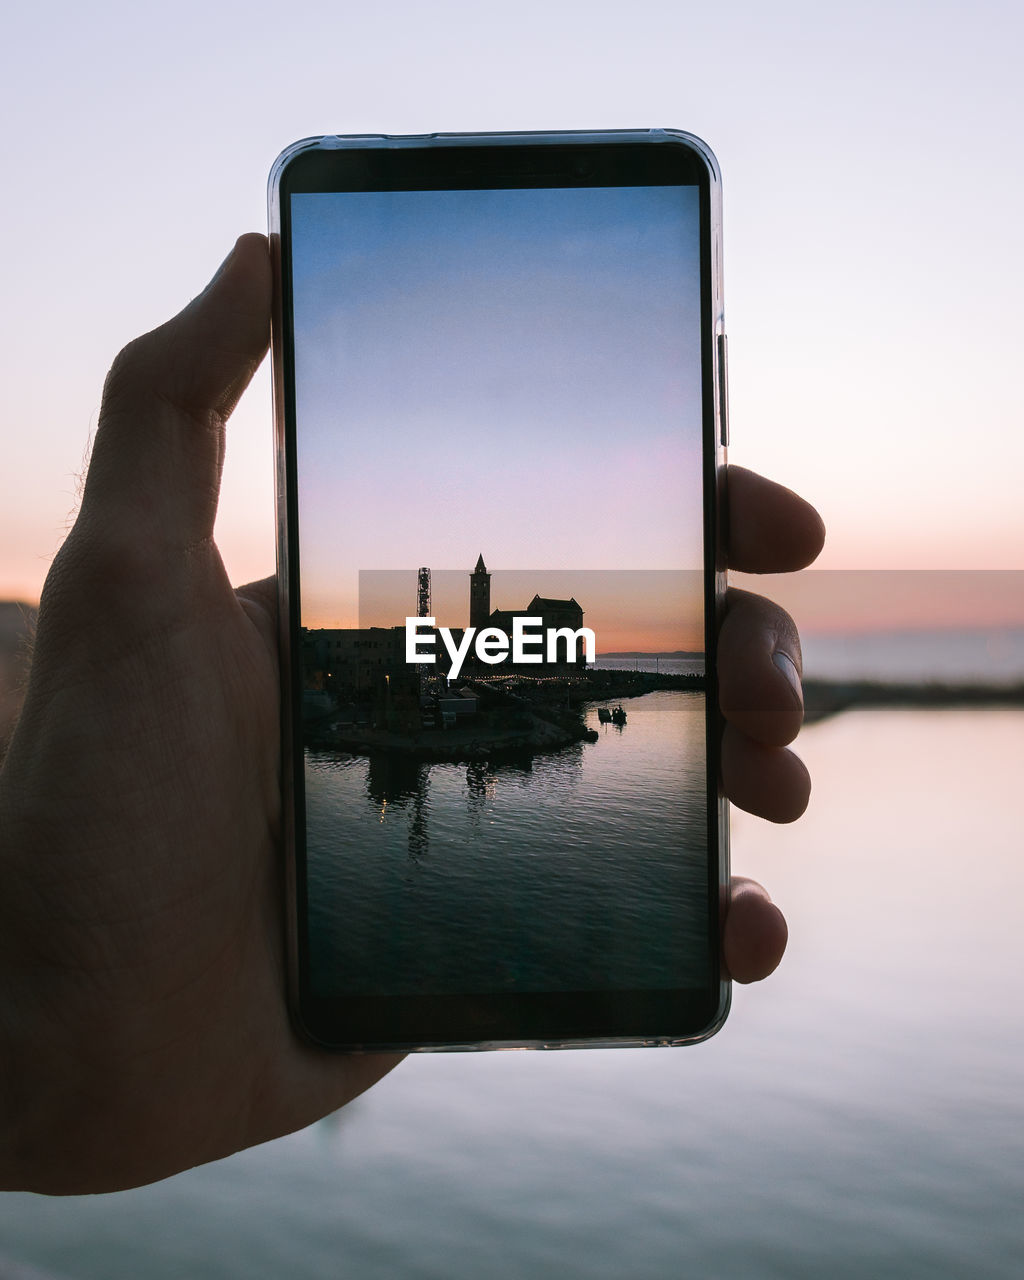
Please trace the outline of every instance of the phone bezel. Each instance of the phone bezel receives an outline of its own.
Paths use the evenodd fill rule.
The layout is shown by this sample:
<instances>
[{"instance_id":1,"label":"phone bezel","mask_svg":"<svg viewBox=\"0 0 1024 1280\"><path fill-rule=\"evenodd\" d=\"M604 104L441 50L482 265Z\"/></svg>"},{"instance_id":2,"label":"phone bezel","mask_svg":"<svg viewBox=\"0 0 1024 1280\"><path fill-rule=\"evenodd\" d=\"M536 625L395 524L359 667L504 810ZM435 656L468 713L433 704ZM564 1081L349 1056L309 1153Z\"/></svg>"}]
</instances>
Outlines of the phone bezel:
<instances>
[{"instance_id":1,"label":"phone bezel","mask_svg":"<svg viewBox=\"0 0 1024 1280\"><path fill-rule=\"evenodd\" d=\"M284 151L273 167L269 187L271 239L275 284L273 339L277 463L278 565L282 683L282 774L287 887L290 1006L299 1030L317 1044L352 1052L692 1043L714 1034L727 1015L731 987L721 965L720 931L728 877L728 808L719 788L720 736L714 638L726 588L721 531L724 501L723 389L719 345L723 329L721 274L721 199L717 161L702 141L674 130L591 133L333 137L303 140ZM707 908L713 979L706 987L643 991L476 993L455 996L319 997L310 979L301 738L301 678L292 643L300 621L293 338L291 324L290 197L294 192L432 189L529 188L612 185L696 185L700 193L701 349L704 449L706 724L709 863Z\"/></svg>"}]
</instances>

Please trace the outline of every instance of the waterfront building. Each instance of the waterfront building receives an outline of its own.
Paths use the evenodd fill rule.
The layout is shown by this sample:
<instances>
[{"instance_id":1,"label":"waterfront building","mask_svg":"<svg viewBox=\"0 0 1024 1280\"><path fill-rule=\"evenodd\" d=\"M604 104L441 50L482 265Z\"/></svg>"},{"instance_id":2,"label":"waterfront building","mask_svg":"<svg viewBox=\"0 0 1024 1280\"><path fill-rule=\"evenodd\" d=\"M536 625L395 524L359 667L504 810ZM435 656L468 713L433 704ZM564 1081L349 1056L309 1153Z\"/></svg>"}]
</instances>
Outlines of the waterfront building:
<instances>
[{"instance_id":1,"label":"waterfront building","mask_svg":"<svg viewBox=\"0 0 1024 1280\"><path fill-rule=\"evenodd\" d=\"M487 571L481 554L478 559L477 564L470 577L470 610L469 625L481 629L491 624L489 620L491 615L490 600L490 573Z\"/></svg>"},{"instance_id":2,"label":"waterfront building","mask_svg":"<svg viewBox=\"0 0 1024 1280\"><path fill-rule=\"evenodd\" d=\"M542 597L536 594L525 609L515 610L490 609L490 574L487 570L481 554L470 577L470 625L478 628L495 627L511 637L513 621L516 617L540 618L540 626L546 634L551 629L569 628L576 633L582 628L584 612L573 596L568 599ZM582 637L578 637L574 642L571 662L567 653L567 641L559 640L556 661L548 662L545 649L536 650L542 654L542 663L514 664L510 659L491 668L493 670L504 670L512 668L525 674L549 674L567 672L572 669L581 670L585 667L585 645ZM482 663L477 665L486 671Z\"/></svg>"}]
</instances>

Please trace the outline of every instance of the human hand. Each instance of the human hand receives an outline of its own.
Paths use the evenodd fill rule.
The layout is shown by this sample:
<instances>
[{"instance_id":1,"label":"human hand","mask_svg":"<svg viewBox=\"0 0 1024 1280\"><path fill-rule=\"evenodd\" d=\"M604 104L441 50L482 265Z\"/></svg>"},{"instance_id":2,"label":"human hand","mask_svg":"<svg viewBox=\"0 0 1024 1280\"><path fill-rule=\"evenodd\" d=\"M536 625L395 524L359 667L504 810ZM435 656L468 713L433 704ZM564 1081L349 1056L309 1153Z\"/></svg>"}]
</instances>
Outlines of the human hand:
<instances>
[{"instance_id":1,"label":"human hand","mask_svg":"<svg viewBox=\"0 0 1024 1280\"><path fill-rule=\"evenodd\" d=\"M341 1056L310 1047L293 1034L284 1002L276 606L273 580L232 590L212 537L228 416L267 349L271 286L266 240L245 235L204 293L172 321L126 347L109 374L81 511L44 585L28 694L0 778L3 896L0 906L0 969L6 997L0 1010L1 1186L55 1192L104 1191L148 1182L302 1127L355 1097L398 1063L398 1055ZM736 596L723 628L722 702L730 721L723 753L724 784L739 804L777 820L796 816L807 798L806 772L782 747L799 725L792 692L771 662L772 634L796 643L780 612L753 596ZM732 549L739 568L793 568L814 556L808 507L740 471L733 492ZM755 980L774 969L785 943L785 922L757 885L739 880L725 927L726 963L738 980ZM742 686L733 652L758 663L754 686Z\"/></svg>"},{"instance_id":2,"label":"human hand","mask_svg":"<svg viewBox=\"0 0 1024 1280\"><path fill-rule=\"evenodd\" d=\"M801 760L787 749L803 722L803 700L800 685L802 658L797 628L788 614L772 601L731 587L719 635L718 658L720 707L725 721L721 761L723 789L734 805L774 822L792 822L804 812L810 795L810 778ZM815 509L789 490L743 468L729 466L728 481L727 557L729 568L749 573L786 572L803 568L816 558L824 542L824 526ZM742 982L758 981L771 974L782 958L788 936L785 920L762 887L749 879L733 877L723 942L725 964L733 979Z\"/></svg>"}]
</instances>

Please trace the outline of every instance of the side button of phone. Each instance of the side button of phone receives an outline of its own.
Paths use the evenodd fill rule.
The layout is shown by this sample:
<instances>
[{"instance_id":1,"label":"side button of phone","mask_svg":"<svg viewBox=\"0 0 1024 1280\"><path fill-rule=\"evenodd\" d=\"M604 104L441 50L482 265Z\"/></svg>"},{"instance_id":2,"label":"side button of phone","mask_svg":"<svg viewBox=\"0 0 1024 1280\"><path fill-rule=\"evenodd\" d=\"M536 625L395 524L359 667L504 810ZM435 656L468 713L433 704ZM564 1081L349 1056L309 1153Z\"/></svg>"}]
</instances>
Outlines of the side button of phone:
<instances>
[{"instance_id":1,"label":"side button of phone","mask_svg":"<svg viewBox=\"0 0 1024 1280\"><path fill-rule=\"evenodd\" d=\"M718 375L720 438L722 447L727 447L729 443L728 387L727 337L724 332L717 337L718 351Z\"/></svg>"}]
</instances>

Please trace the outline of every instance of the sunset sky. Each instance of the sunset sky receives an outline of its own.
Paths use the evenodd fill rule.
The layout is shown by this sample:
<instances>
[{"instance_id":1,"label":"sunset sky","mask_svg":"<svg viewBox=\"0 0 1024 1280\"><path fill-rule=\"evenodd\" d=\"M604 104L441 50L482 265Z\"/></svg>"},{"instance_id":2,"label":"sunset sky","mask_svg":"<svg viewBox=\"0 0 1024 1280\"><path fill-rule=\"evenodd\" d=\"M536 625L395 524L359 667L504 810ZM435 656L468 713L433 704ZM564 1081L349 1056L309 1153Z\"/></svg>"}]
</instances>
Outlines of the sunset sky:
<instances>
[{"instance_id":1,"label":"sunset sky","mask_svg":"<svg viewBox=\"0 0 1024 1280\"><path fill-rule=\"evenodd\" d=\"M521 613L535 597L576 600L583 611L583 625L594 631L596 652L704 652L701 572L695 571L649 570L491 570L490 608ZM358 624L362 627L403 625L407 617L416 615L417 576L415 571L375 571L360 573ZM470 575L468 570L434 570L431 575L432 597L431 613L439 627L464 628L469 624Z\"/></svg>"},{"instance_id":2,"label":"sunset sky","mask_svg":"<svg viewBox=\"0 0 1024 1280\"><path fill-rule=\"evenodd\" d=\"M815 4L557 3L523 0L510 22L506 11L473 3L280 5L184 1L172 8L101 2L21 6L6 17L0 84L8 124L2 145L11 194L4 204L4 460L0 472L0 598L34 599L70 518L107 367L120 345L169 316L201 288L240 231L265 227L265 176L278 151L308 134L671 125L702 135L718 154L724 177L726 319L730 337L732 457L800 489L821 508L831 534L821 565L828 570L972 570L992 597L970 596L969 617L1007 606L988 570L1023 570L1024 384L1019 376L1022 188L1021 9L1005 3L865 3L842 7ZM272 571L274 530L269 375L261 370L231 428L218 536L231 576L240 581ZM463 561L449 552L434 562L452 569ZM595 525L610 515L594 502Z\"/></svg>"},{"instance_id":3,"label":"sunset sky","mask_svg":"<svg viewBox=\"0 0 1024 1280\"><path fill-rule=\"evenodd\" d=\"M700 331L698 196L696 187L313 194L292 198L300 570L303 625L354 625L359 571L476 564L477 548L486 544L490 563L508 569L700 569L702 562Z\"/></svg>"}]
</instances>

